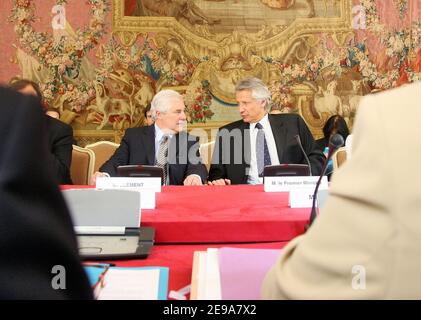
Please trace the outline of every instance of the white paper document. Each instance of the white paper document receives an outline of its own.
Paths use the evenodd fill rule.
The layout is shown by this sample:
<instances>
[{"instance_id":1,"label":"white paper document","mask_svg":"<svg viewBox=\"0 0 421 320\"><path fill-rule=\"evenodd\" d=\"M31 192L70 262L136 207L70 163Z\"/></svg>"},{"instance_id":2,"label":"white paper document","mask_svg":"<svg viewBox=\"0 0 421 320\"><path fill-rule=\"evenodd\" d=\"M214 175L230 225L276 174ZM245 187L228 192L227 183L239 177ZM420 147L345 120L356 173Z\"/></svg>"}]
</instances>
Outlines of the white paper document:
<instances>
[{"instance_id":1,"label":"white paper document","mask_svg":"<svg viewBox=\"0 0 421 320\"><path fill-rule=\"evenodd\" d=\"M160 269L136 269L132 270L128 269L116 269L110 268L107 272L104 281L105 283L98 296L98 300L157 300L159 292L159 285Z\"/></svg>"}]
</instances>

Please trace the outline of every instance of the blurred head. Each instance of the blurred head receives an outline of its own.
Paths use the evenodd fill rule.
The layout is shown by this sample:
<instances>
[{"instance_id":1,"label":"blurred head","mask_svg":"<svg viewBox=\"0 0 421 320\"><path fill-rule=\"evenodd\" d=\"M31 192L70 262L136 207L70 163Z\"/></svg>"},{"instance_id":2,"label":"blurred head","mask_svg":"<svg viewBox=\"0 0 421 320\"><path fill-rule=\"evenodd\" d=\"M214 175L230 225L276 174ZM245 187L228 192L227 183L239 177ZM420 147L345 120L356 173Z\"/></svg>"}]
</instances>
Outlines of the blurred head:
<instances>
[{"instance_id":1,"label":"blurred head","mask_svg":"<svg viewBox=\"0 0 421 320\"><path fill-rule=\"evenodd\" d=\"M9 87L16 91L20 92L21 93L35 96L39 98L40 99L42 99L42 94L38 84L32 81L24 79L12 79L9 84Z\"/></svg>"},{"instance_id":2,"label":"blurred head","mask_svg":"<svg viewBox=\"0 0 421 320\"><path fill-rule=\"evenodd\" d=\"M260 79L256 78L249 78L240 81L236 86L235 90L236 92L236 99L238 103L239 112L244 122L250 123L254 123L260 121L266 114L270 109L271 95L268 89Z\"/></svg>"},{"instance_id":3,"label":"blurred head","mask_svg":"<svg viewBox=\"0 0 421 320\"><path fill-rule=\"evenodd\" d=\"M183 130L186 124L186 118L184 101L182 96L177 92L173 90L162 90L153 97L151 104L151 110L152 118L160 129L169 133L175 133L179 132Z\"/></svg>"},{"instance_id":4,"label":"blurred head","mask_svg":"<svg viewBox=\"0 0 421 320\"><path fill-rule=\"evenodd\" d=\"M51 117L53 118L60 119L60 114L58 110L53 108L49 108L48 110L47 108L46 114Z\"/></svg>"},{"instance_id":5,"label":"blurred head","mask_svg":"<svg viewBox=\"0 0 421 320\"><path fill-rule=\"evenodd\" d=\"M152 117L151 106L149 103L144 110L143 113L144 113L145 123L146 126L150 126L150 125L154 124L154 121Z\"/></svg>"},{"instance_id":6,"label":"blurred head","mask_svg":"<svg viewBox=\"0 0 421 320\"><path fill-rule=\"evenodd\" d=\"M349 134L349 130L345 121L344 118L338 115L334 115L329 118L325 124L323 128L324 138L329 139L331 135L335 134L337 133L341 135L344 139L345 140Z\"/></svg>"}]
</instances>

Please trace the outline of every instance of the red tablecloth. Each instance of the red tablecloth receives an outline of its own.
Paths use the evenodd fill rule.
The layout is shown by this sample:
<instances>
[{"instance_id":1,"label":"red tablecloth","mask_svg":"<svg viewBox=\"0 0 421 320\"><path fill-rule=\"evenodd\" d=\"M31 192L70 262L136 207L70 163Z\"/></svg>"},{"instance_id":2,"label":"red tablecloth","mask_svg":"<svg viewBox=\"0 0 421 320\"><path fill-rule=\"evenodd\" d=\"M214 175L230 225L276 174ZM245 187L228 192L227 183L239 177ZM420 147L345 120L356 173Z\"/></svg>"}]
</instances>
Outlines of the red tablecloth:
<instances>
[{"instance_id":1,"label":"red tablecloth","mask_svg":"<svg viewBox=\"0 0 421 320\"><path fill-rule=\"evenodd\" d=\"M263 248L272 249L281 248L291 239L304 232L304 227L308 222L310 209L292 209L288 207L288 195L284 193L265 193L262 186L236 185L238 186L221 186L179 187L175 186L163 187L162 192L156 194L156 210L142 210L142 225L155 227L156 233L155 244L149 257L144 260L136 260L116 261L117 266L124 267L133 267L152 266L169 267L169 290L178 290L190 284L194 251L202 251L208 248L232 247L251 248ZM87 186L62 186L62 189L79 188L90 188Z\"/></svg>"},{"instance_id":2,"label":"red tablecloth","mask_svg":"<svg viewBox=\"0 0 421 320\"><path fill-rule=\"evenodd\" d=\"M174 290L178 290L190 284L191 280L193 257L194 251L206 251L207 248L234 247L243 248L250 248L273 249L283 248L286 244L286 242L277 242L273 243L238 244L198 245L155 245L151 254L146 260L130 260L114 262L118 267L137 267L150 266L169 267L169 291Z\"/></svg>"},{"instance_id":3,"label":"red tablecloth","mask_svg":"<svg viewBox=\"0 0 421 320\"><path fill-rule=\"evenodd\" d=\"M173 186L163 187L162 192L156 194L156 210L142 210L142 225L155 227L156 232L155 243L224 243L271 242L288 241L304 232L304 228L309 219L310 209L292 209L288 207L288 193L264 193L262 185L255 186L245 185L238 185L234 186L205 186L195 187ZM75 188L82 188L87 186L63 186L63 189Z\"/></svg>"}]
</instances>

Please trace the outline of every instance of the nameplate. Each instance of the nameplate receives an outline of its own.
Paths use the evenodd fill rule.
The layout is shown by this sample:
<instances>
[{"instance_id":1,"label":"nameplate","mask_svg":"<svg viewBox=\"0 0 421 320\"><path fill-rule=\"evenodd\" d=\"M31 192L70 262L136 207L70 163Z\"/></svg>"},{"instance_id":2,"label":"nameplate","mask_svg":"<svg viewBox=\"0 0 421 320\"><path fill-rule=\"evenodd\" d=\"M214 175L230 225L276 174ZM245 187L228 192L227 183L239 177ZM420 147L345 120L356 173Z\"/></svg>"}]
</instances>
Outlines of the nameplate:
<instances>
[{"instance_id":1,"label":"nameplate","mask_svg":"<svg viewBox=\"0 0 421 320\"><path fill-rule=\"evenodd\" d=\"M312 189L313 193L316 185L319 178L318 176L296 176L292 177L264 177L264 192L289 192L293 190ZM327 177L325 176L321 179L321 183L319 188L320 190L327 189L328 187Z\"/></svg>"},{"instance_id":2,"label":"nameplate","mask_svg":"<svg viewBox=\"0 0 421 320\"><path fill-rule=\"evenodd\" d=\"M313 203L313 197L315 189L315 186L310 188L301 188L294 189L289 192L289 206L292 208L311 208ZM328 184L326 175L324 176L319 187L318 194L319 195L323 192L327 192ZM316 207L318 204L316 201ZM319 199L317 196L317 201Z\"/></svg>"},{"instance_id":3,"label":"nameplate","mask_svg":"<svg viewBox=\"0 0 421 320\"><path fill-rule=\"evenodd\" d=\"M96 181L96 189L101 189L105 190L109 189L132 190L140 192L141 196L141 209L156 209L156 192L161 192L161 178L152 177L150 178L139 178L103 177L98 177Z\"/></svg>"},{"instance_id":4,"label":"nameplate","mask_svg":"<svg viewBox=\"0 0 421 320\"><path fill-rule=\"evenodd\" d=\"M152 190L155 192L161 192L161 177L146 177L148 178L140 177L98 177L96 180L96 189L134 189L139 191L144 190Z\"/></svg>"},{"instance_id":5,"label":"nameplate","mask_svg":"<svg viewBox=\"0 0 421 320\"><path fill-rule=\"evenodd\" d=\"M312 206L314 189L297 189L289 192L289 206L292 208L311 208Z\"/></svg>"}]
</instances>

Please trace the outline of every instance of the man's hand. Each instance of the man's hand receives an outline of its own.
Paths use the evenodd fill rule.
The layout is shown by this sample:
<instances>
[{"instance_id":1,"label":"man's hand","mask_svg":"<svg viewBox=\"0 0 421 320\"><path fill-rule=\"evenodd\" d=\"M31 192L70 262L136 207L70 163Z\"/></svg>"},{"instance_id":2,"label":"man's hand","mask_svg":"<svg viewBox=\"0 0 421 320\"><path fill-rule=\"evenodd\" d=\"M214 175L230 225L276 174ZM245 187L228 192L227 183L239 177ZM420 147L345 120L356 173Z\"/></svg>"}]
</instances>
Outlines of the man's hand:
<instances>
[{"instance_id":1,"label":"man's hand","mask_svg":"<svg viewBox=\"0 0 421 320\"><path fill-rule=\"evenodd\" d=\"M96 185L96 179L99 177L109 177L109 174L102 172L95 172L91 178L90 185Z\"/></svg>"},{"instance_id":2,"label":"man's hand","mask_svg":"<svg viewBox=\"0 0 421 320\"><path fill-rule=\"evenodd\" d=\"M217 179L219 180L209 181L208 180L208 185L231 185L231 180L227 179Z\"/></svg>"},{"instance_id":3,"label":"man's hand","mask_svg":"<svg viewBox=\"0 0 421 320\"><path fill-rule=\"evenodd\" d=\"M202 185L202 181L200 177L197 175L188 175L184 181L184 185L187 186L197 186Z\"/></svg>"}]
</instances>

